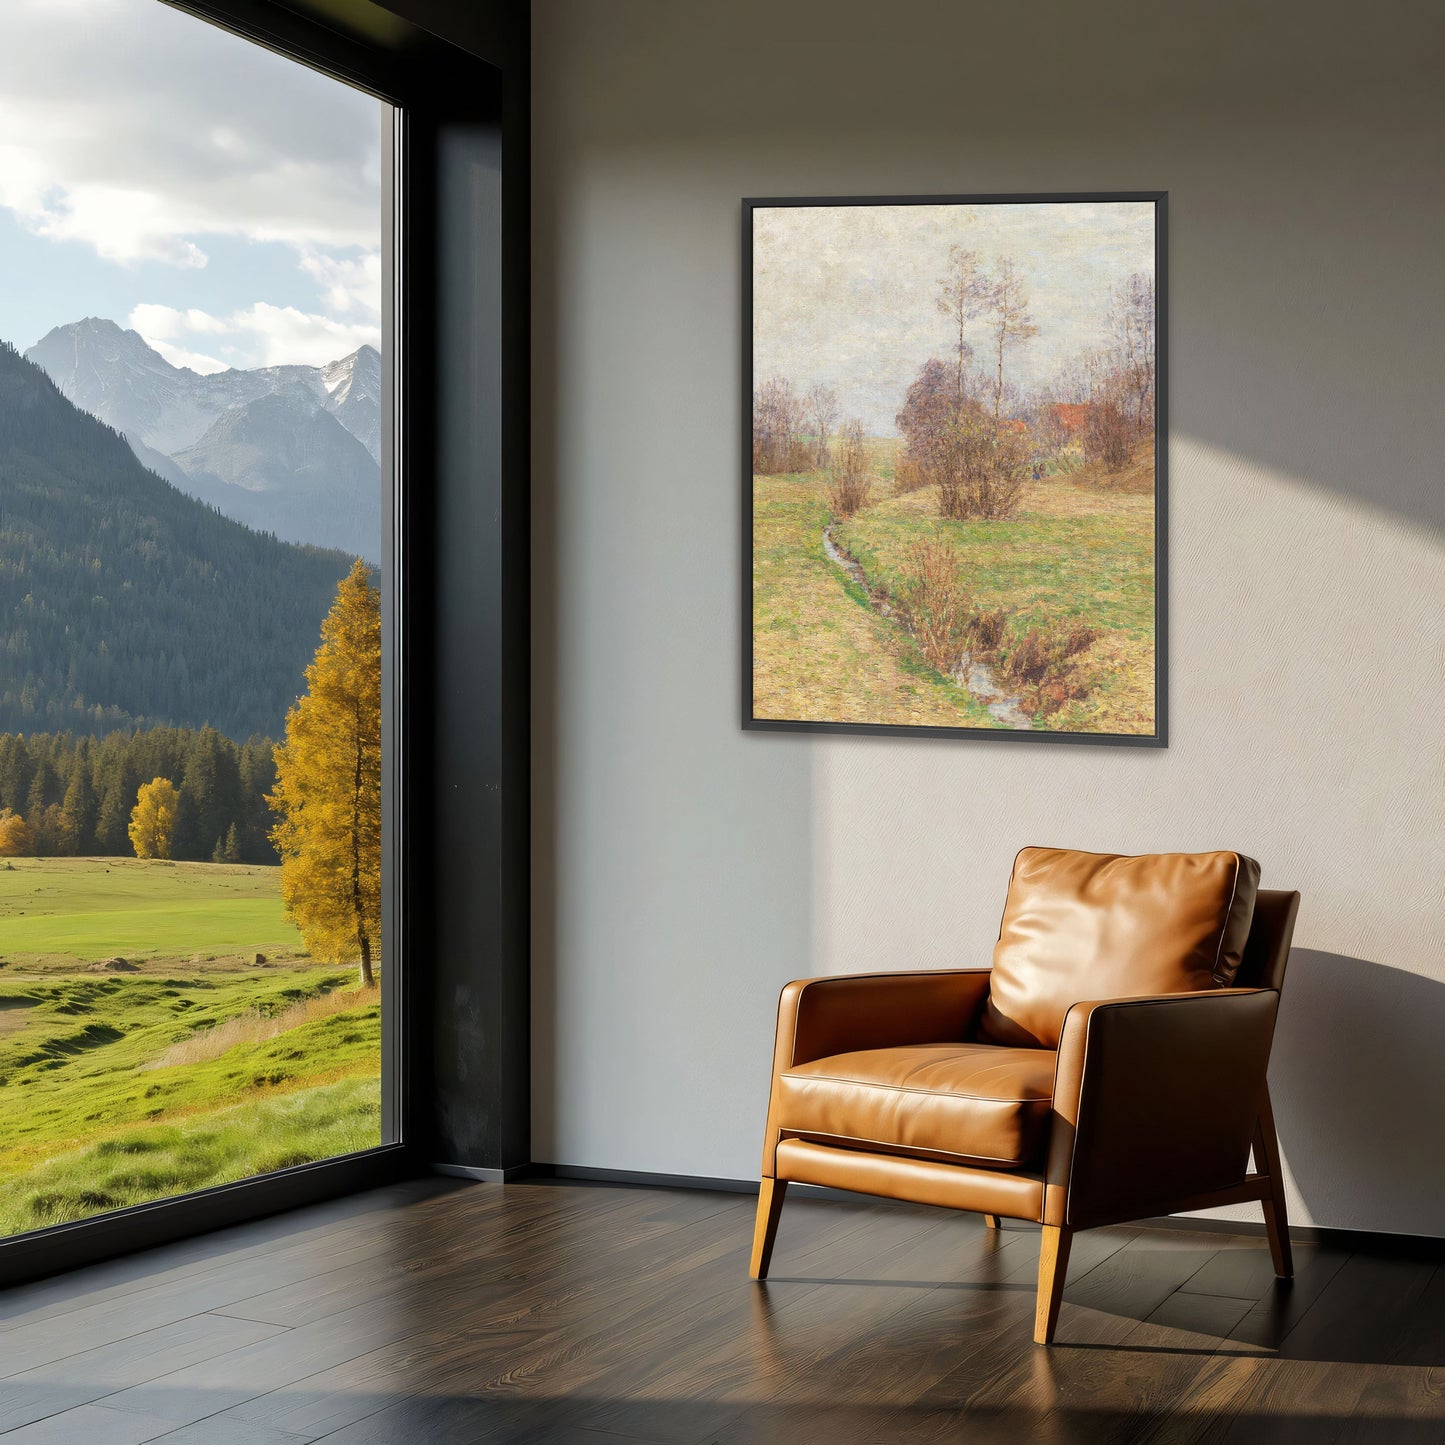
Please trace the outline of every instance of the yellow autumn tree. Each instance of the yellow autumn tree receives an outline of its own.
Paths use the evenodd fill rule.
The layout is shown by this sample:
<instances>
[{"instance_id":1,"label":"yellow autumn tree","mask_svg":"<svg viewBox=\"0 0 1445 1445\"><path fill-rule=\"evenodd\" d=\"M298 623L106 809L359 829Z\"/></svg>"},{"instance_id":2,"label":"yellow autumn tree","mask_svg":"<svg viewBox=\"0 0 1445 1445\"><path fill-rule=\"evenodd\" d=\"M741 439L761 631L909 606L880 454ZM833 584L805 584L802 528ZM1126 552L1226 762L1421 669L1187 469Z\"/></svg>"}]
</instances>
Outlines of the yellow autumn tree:
<instances>
[{"instance_id":1,"label":"yellow autumn tree","mask_svg":"<svg viewBox=\"0 0 1445 1445\"><path fill-rule=\"evenodd\" d=\"M373 960L381 941L381 599L360 559L338 586L336 600L322 625L320 646L306 673L307 691L288 712L284 741L275 749L276 785L267 800L279 818L270 835L281 857L281 891L287 915L297 924L313 957L330 960L358 958L362 985L374 984Z\"/></svg>"},{"instance_id":2,"label":"yellow autumn tree","mask_svg":"<svg viewBox=\"0 0 1445 1445\"><path fill-rule=\"evenodd\" d=\"M0 857L15 857L27 854L31 846L31 837L30 830L24 818L9 808L0 809Z\"/></svg>"},{"instance_id":3,"label":"yellow autumn tree","mask_svg":"<svg viewBox=\"0 0 1445 1445\"><path fill-rule=\"evenodd\" d=\"M170 859L177 813L178 793L171 780L157 776L149 783L140 786L127 830L137 857L141 859Z\"/></svg>"}]
</instances>

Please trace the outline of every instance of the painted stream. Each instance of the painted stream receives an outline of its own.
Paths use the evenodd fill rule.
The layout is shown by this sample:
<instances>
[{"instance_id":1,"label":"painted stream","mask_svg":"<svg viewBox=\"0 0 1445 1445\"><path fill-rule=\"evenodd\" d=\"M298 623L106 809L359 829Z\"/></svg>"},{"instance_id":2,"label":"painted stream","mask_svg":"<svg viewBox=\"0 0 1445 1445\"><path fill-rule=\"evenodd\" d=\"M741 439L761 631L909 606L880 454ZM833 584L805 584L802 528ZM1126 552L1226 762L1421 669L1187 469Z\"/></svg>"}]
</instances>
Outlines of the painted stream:
<instances>
[{"instance_id":1,"label":"painted stream","mask_svg":"<svg viewBox=\"0 0 1445 1445\"><path fill-rule=\"evenodd\" d=\"M1003 727L1030 731L1033 721L1019 709L1017 697L1005 694L1000 687L990 666L981 662L974 662L969 654L964 654L954 674L954 680L964 686L985 705L988 711ZM822 531L823 549L828 558L863 590L874 610L887 619L892 612L888 604L875 599L861 565L838 546L833 538L831 522Z\"/></svg>"}]
</instances>

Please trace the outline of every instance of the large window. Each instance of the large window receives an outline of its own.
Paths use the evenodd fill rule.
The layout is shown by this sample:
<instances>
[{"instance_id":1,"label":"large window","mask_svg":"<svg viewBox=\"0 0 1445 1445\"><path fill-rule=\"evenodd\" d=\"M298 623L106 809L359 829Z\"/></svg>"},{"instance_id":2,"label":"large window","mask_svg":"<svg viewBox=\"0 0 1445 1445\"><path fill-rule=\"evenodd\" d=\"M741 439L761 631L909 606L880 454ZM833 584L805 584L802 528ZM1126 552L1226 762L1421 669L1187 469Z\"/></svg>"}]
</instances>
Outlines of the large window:
<instances>
[{"instance_id":1,"label":"large window","mask_svg":"<svg viewBox=\"0 0 1445 1445\"><path fill-rule=\"evenodd\" d=\"M389 242L393 110L377 99L154 0L8 0L0 59L0 697L0 1235L11 1235L383 1144L393 1126L382 1080L383 979L394 960L382 937L391 742L393 560Z\"/></svg>"}]
</instances>

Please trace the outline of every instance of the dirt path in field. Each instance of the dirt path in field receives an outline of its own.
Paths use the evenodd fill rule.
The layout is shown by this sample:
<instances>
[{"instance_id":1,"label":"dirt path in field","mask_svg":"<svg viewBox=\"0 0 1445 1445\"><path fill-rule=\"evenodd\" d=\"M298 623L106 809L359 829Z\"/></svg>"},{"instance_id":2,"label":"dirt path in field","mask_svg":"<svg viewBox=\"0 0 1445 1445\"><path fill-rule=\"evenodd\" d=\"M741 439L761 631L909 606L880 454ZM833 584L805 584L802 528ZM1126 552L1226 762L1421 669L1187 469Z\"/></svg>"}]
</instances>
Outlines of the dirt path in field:
<instances>
[{"instance_id":1,"label":"dirt path in field","mask_svg":"<svg viewBox=\"0 0 1445 1445\"><path fill-rule=\"evenodd\" d=\"M1020 730L1031 730L1033 721L1020 709L1018 697L1007 694L998 684L990 667L982 663L974 663L966 653L953 678L970 691L1003 727ZM828 558L868 594L871 606L884 618L890 618L891 609L886 601L874 598L862 566L838 546L832 535L832 523L823 528L822 537L824 551Z\"/></svg>"},{"instance_id":2,"label":"dirt path in field","mask_svg":"<svg viewBox=\"0 0 1445 1445\"><path fill-rule=\"evenodd\" d=\"M29 1016L29 1011L36 1001L31 999L9 998L0 1000L0 1038L24 1028Z\"/></svg>"}]
</instances>

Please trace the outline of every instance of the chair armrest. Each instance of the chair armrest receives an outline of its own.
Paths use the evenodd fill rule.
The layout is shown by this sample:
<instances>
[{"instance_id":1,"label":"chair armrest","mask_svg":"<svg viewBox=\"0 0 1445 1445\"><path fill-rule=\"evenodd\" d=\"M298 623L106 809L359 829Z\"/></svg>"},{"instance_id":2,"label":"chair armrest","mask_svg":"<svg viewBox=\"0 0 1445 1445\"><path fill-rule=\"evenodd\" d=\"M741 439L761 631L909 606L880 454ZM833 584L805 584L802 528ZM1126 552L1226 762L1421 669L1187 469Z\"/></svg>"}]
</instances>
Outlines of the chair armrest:
<instances>
[{"instance_id":1,"label":"chair armrest","mask_svg":"<svg viewBox=\"0 0 1445 1445\"><path fill-rule=\"evenodd\" d=\"M1194 1196L1233 1187L1243 1180L1267 1070L1279 995L1273 989L1215 989L1206 991L1077 1003L1066 1014L1058 1055L1046 1181L1045 1222L1080 1226L1165 1212Z\"/></svg>"},{"instance_id":2,"label":"chair armrest","mask_svg":"<svg viewBox=\"0 0 1445 1445\"><path fill-rule=\"evenodd\" d=\"M838 1054L868 1049L965 1039L988 990L989 969L834 976L795 981L785 986L779 1002L772 1081L762 1166L763 1177L773 1177L779 1132L777 1122L777 1076L793 1066Z\"/></svg>"},{"instance_id":3,"label":"chair armrest","mask_svg":"<svg viewBox=\"0 0 1445 1445\"><path fill-rule=\"evenodd\" d=\"M774 1063L775 1073L817 1059L860 1050L964 1039L988 990L989 969L831 976L788 983L780 997Z\"/></svg>"}]
</instances>

